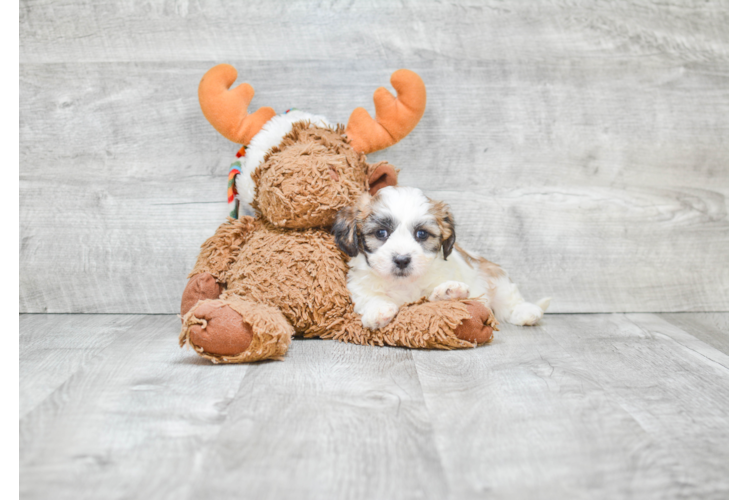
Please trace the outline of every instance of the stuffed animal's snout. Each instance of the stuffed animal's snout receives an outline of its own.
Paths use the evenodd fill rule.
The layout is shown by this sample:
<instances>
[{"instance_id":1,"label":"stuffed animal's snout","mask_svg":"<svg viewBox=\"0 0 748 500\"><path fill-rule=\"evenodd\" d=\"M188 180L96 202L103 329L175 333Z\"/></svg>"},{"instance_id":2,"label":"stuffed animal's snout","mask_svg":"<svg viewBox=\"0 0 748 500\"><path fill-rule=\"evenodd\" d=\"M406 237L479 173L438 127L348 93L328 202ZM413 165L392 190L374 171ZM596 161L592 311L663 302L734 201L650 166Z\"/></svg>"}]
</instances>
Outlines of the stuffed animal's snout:
<instances>
[{"instance_id":1,"label":"stuffed animal's snout","mask_svg":"<svg viewBox=\"0 0 748 500\"><path fill-rule=\"evenodd\" d=\"M282 150L271 155L264 164L260 166L257 178L256 208L275 225L288 228L298 228L323 227L331 225L338 210L353 203L364 191L367 187L366 165L357 161L345 154L338 153L321 144L293 144Z\"/></svg>"}]
</instances>

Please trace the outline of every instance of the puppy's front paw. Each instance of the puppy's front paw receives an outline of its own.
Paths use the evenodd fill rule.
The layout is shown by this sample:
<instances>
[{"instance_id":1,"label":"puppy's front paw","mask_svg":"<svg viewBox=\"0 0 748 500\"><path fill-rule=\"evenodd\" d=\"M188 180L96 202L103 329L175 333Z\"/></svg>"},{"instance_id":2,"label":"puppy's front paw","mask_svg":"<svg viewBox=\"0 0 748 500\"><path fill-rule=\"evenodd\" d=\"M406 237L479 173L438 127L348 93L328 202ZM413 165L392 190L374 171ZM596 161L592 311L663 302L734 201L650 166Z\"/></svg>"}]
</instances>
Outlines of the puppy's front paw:
<instances>
[{"instance_id":1,"label":"puppy's front paw","mask_svg":"<svg viewBox=\"0 0 748 500\"><path fill-rule=\"evenodd\" d=\"M382 328L391 322L396 315L399 309L394 303L385 303L371 308L362 315L362 322L365 327L374 330Z\"/></svg>"},{"instance_id":2,"label":"puppy's front paw","mask_svg":"<svg viewBox=\"0 0 748 500\"><path fill-rule=\"evenodd\" d=\"M455 281L446 281L435 288L429 298L430 301L438 301L456 299L467 299L469 296L469 288L467 284Z\"/></svg>"}]
</instances>

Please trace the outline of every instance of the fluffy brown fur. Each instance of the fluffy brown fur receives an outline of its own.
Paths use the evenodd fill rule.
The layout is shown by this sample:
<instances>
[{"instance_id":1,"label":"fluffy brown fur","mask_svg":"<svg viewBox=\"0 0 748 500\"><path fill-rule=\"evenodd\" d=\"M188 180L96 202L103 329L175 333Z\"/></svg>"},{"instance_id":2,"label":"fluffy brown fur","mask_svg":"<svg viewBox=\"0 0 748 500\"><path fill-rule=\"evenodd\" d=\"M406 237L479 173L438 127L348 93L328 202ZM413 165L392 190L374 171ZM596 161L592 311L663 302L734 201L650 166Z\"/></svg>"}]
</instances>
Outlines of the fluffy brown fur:
<instances>
[{"instance_id":1,"label":"fluffy brown fur","mask_svg":"<svg viewBox=\"0 0 748 500\"><path fill-rule=\"evenodd\" d=\"M347 259L340 251L328 229L339 209L354 203L369 187L369 179L375 172L391 178L397 174L389 165L368 165L363 155L354 151L343 136L341 127L326 129L299 123L252 174L256 187L254 206L258 218L245 216L237 220L227 220L203 245L185 294L181 345L188 344L200 355L215 362L230 363L282 358L295 334L333 339L361 344L448 349L471 347L490 340L496 321L483 305L472 302L457 301L427 302L423 300L404 307L386 328L376 331L366 330L355 312L346 287ZM206 284L212 277L218 286ZM218 297L206 295L222 291Z\"/></svg>"},{"instance_id":2,"label":"fluffy brown fur","mask_svg":"<svg viewBox=\"0 0 748 500\"><path fill-rule=\"evenodd\" d=\"M488 260L481 256L475 257L471 255L457 244L455 244L455 250L458 251L465 261L470 267L477 267L482 270L485 275L492 278L497 278L505 276L506 272L498 265Z\"/></svg>"},{"instance_id":3,"label":"fluffy brown fur","mask_svg":"<svg viewBox=\"0 0 748 500\"><path fill-rule=\"evenodd\" d=\"M431 204L429 212L434 216L440 232L443 255L445 261L452 251L456 239L454 218L447 204L441 201L429 200Z\"/></svg>"},{"instance_id":4,"label":"fluffy brown fur","mask_svg":"<svg viewBox=\"0 0 748 500\"><path fill-rule=\"evenodd\" d=\"M331 225L338 210L353 203L368 187L368 165L363 154L355 152L342 137L342 126L332 129L316 127L303 122L296 123L281 143L267 154L264 162L252 174L255 185L255 196L252 204L256 214L281 227L292 228L326 227Z\"/></svg>"}]
</instances>

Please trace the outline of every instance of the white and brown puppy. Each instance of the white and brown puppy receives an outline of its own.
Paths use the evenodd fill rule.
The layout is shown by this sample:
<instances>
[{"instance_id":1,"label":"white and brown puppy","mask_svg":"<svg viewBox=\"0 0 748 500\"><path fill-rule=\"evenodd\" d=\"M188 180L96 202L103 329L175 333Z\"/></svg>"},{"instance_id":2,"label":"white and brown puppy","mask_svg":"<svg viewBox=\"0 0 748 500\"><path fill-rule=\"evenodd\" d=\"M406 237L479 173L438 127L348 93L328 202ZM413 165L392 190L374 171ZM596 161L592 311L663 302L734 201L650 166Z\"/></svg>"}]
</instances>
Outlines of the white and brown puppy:
<instances>
[{"instance_id":1,"label":"white and brown puppy","mask_svg":"<svg viewBox=\"0 0 748 500\"><path fill-rule=\"evenodd\" d=\"M375 329L385 326L393 319L402 305L426 297L433 301L483 296L499 321L506 321L518 325L534 325L541 319L550 302L549 297L534 304L525 301L518 289L501 267L456 245L454 221L447 204L427 198L420 189L408 187L387 187L378 191L374 197L364 194L355 207L345 208L338 213L333 229L337 244L351 258L348 276L348 286L356 312L361 314L364 327Z\"/></svg>"}]
</instances>

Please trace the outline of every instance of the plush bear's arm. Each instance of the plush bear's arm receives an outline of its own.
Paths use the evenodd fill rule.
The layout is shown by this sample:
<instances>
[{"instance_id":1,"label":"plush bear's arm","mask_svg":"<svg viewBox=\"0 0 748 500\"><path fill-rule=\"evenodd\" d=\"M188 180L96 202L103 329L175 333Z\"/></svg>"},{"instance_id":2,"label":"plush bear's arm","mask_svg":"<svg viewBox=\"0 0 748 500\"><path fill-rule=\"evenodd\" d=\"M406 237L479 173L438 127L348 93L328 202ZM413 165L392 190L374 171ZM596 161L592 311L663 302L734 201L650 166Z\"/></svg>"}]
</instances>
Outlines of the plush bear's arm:
<instances>
[{"instance_id":1,"label":"plush bear's arm","mask_svg":"<svg viewBox=\"0 0 748 500\"><path fill-rule=\"evenodd\" d=\"M392 322L382 329L370 332L374 336L381 336L385 344L412 348L449 349L471 347L488 342L493 338L493 332L497 327L497 323L492 313L483 303L476 301L461 301L455 300L432 302L423 300L401 307L397 315Z\"/></svg>"},{"instance_id":2,"label":"plush bear's arm","mask_svg":"<svg viewBox=\"0 0 748 500\"><path fill-rule=\"evenodd\" d=\"M208 271L219 283L225 283L227 272L235 261L239 252L251 235L257 223L251 216L244 216L238 219L229 219L218 228L215 234L203 243L196 265L188 276L189 278Z\"/></svg>"},{"instance_id":3,"label":"plush bear's arm","mask_svg":"<svg viewBox=\"0 0 748 500\"><path fill-rule=\"evenodd\" d=\"M386 345L413 348L444 349L471 348L490 341L493 337L493 331L498 329L498 325L492 313L482 302L457 300L430 302L424 298L417 302L402 306L393 320L381 329L373 330L363 327L361 316L351 312L330 327L320 336L363 345Z\"/></svg>"}]
</instances>

